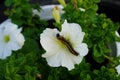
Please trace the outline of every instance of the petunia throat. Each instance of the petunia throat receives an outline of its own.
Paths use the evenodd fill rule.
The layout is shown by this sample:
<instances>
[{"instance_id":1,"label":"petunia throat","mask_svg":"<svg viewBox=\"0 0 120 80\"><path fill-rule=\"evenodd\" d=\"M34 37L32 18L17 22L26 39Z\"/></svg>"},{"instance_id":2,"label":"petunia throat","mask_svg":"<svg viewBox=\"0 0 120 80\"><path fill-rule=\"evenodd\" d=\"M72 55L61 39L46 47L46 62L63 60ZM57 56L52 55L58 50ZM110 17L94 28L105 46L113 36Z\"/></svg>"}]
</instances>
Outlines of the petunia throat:
<instances>
[{"instance_id":1,"label":"petunia throat","mask_svg":"<svg viewBox=\"0 0 120 80\"><path fill-rule=\"evenodd\" d=\"M70 52L74 55L78 56L79 55L78 52L75 51L70 43L71 42L69 42L63 37L58 33L56 35L57 39L61 41L65 46L66 44L66 46Z\"/></svg>"},{"instance_id":2,"label":"petunia throat","mask_svg":"<svg viewBox=\"0 0 120 80\"><path fill-rule=\"evenodd\" d=\"M6 43L10 41L10 36L9 35L5 35L4 38L4 40Z\"/></svg>"}]
</instances>

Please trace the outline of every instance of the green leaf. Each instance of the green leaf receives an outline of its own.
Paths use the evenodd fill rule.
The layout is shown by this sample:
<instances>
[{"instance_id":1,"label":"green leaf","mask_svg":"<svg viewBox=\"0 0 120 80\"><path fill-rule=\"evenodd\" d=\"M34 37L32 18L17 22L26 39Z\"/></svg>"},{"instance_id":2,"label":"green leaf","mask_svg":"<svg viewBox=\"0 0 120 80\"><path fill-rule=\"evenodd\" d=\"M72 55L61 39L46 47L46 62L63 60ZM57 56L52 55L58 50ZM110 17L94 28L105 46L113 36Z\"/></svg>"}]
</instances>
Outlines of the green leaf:
<instances>
[{"instance_id":1,"label":"green leaf","mask_svg":"<svg viewBox=\"0 0 120 80\"><path fill-rule=\"evenodd\" d=\"M36 80L36 78L31 76L29 73L26 73L25 76L25 80Z\"/></svg>"},{"instance_id":2,"label":"green leaf","mask_svg":"<svg viewBox=\"0 0 120 80\"><path fill-rule=\"evenodd\" d=\"M93 57L96 62L100 63L104 62L105 58L102 56L98 57Z\"/></svg>"},{"instance_id":3,"label":"green leaf","mask_svg":"<svg viewBox=\"0 0 120 80\"><path fill-rule=\"evenodd\" d=\"M100 50L97 50L100 48L96 45L94 45L93 50L94 57L99 57L103 55L101 53Z\"/></svg>"},{"instance_id":4,"label":"green leaf","mask_svg":"<svg viewBox=\"0 0 120 80\"><path fill-rule=\"evenodd\" d=\"M23 80L21 76L22 75L15 74L14 76L14 80Z\"/></svg>"},{"instance_id":5,"label":"green leaf","mask_svg":"<svg viewBox=\"0 0 120 80\"><path fill-rule=\"evenodd\" d=\"M12 19L12 22L18 25L19 26L20 26L25 22L20 19Z\"/></svg>"},{"instance_id":6,"label":"green leaf","mask_svg":"<svg viewBox=\"0 0 120 80\"><path fill-rule=\"evenodd\" d=\"M5 2L5 6L9 7L10 5L11 7L12 1L13 0L6 0Z\"/></svg>"},{"instance_id":7,"label":"green leaf","mask_svg":"<svg viewBox=\"0 0 120 80\"><path fill-rule=\"evenodd\" d=\"M80 74L80 76L81 80L92 80L91 77L90 72L88 71L82 71Z\"/></svg>"},{"instance_id":8,"label":"green leaf","mask_svg":"<svg viewBox=\"0 0 120 80\"><path fill-rule=\"evenodd\" d=\"M94 2L98 3L102 0L94 0Z\"/></svg>"},{"instance_id":9,"label":"green leaf","mask_svg":"<svg viewBox=\"0 0 120 80\"><path fill-rule=\"evenodd\" d=\"M26 38L26 42L22 49L22 50L24 53L35 52L37 53L39 50L39 46L40 44L35 41L35 40L30 38Z\"/></svg>"},{"instance_id":10,"label":"green leaf","mask_svg":"<svg viewBox=\"0 0 120 80\"><path fill-rule=\"evenodd\" d=\"M48 78L48 80L55 80L53 76L49 75Z\"/></svg>"}]
</instances>

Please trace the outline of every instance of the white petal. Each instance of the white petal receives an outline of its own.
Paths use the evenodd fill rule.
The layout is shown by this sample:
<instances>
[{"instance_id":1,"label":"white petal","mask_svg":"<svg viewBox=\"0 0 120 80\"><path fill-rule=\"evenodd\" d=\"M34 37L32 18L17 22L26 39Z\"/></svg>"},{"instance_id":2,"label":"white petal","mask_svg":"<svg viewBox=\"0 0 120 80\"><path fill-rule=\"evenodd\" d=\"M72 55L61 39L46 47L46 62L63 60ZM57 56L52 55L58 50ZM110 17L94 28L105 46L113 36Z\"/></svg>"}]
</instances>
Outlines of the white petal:
<instances>
[{"instance_id":1,"label":"white petal","mask_svg":"<svg viewBox=\"0 0 120 80\"><path fill-rule=\"evenodd\" d=\"M17 25L10 22L8 22L2 27L6 28L4 30L4 34L8 34L16 30L17 30L18 25L17 27Z\"/></svg>"},{"instance_id":2,"label":"white petal","mask_svg":"<svg viewBox=\"0 0 120 80\"><path fill-rule=\"evenodd\" d=\"M118 65L118 66L114 68L117 70L118 74L120 74L120 65Z\"/></svg>"},{"instance_id":3,"label":"white petal","mask_svg":"<svg viewBox=\"0 0 120 80\"><path fill-rule=\"evenodd\" d=\"M77 24L73 23L71 24L70 25L70 37L69 35L70 39L70 43L71 42L75 45L80 43L84 40L83 39L85 33L81 31L81 27Z\"/></svg>"},{"instance_id":4,"label":"white petal","mask_svg":"<svg viewBox=\"0 0 120 80\"><path fill-rule=\"evenodd\" d=\"M53 56L57 54L61 54L62 52L63 50L64 52L64 48L62 49L63 48L56 50L58 49L51 50L51 52L48 52L48 51L44 54L41 56L45 58Z\"/></svg>"},{"instance_id":5,"label":"white petal","mask_svg":"<svg viewBox=\"0 0 120 80\"><path fill-rule=\"evenodd\" d=\"M8 48L3 48L1 49L0 50L0 59L4 59L11 55L12 53L12 51L7 49Z\"/></svg>"},{"instance_id":6,"label":"white petal","mask_svg":"<svg viewBox=\"0 0 120 80\"><path fill-rule=\"evenodd\" d=\"M83 43L81 43L79 44L74 46L75 51L79 53L81 55L79 56L84 56L88 54L88 49L87 44Z\"/></svg>"},{"instance_id":7,"label":"white petal","mask_svg":"<svg viewBox=\"0 0 120 80\"><path fill-rule=\"evenodd\" d=\"M3 59L3 47L0 47L0 59Z\"/></svg>"},{"instance_id":8,"label":"white petal","mask_svg":"<svg viewBox=\"0 0 120 80\"><path fill-rule=\"evenodd\" d=\"M120 42L116 42L117 50L117 56L120 56Z\"/></svg>"},{"instance_id":9,"label":"white petal","mask_svg":"<svg viewBox=\"0 0 120 80\"><path fill-rule=\"evenodd\" d=\"M56 50L58 50L60 45L59 44L60 40L59 42L57 38L56 39L56 34L60 32L56 29L50 29L48 28L45 30L44 31L40 36L40 42L42 46L46 51L50 52Z\"/></svg>"},{"instance_id":10,"label":"white petal","mask_svg":"<svg viewBox=\"0 0 120 80\"><path fill-rule=\"evenodd\" d=\"M62 34L64 37L64 38L68 39L71 43L75 45L76 44L81 43L83 40L84 34L86 33L82 32L81 26L79 24L73 23L67 23L66 19L62 26L61 36Z\"/></svg>"},{"instance_id":11,"label":"white petal","mask_svg":"<svg viewBox=\"0 0 120 80\"><path fill-rule=\"evenodd\" d=\"M13 32L12 33L10 36L10 44L14 47L11 47L12 50L16 50L21 49L24 44L24 40L25 42L24 36L19 32L21 32L21 28Z\"/></svg>"},{"instance_id":12,"label":"white petal","mask_svg":"<svg viewBox=\"0 0 120 80\"><path fill-rule=\"evenodd\" d=\"M21 48L21 46L19 46L16 42L12 42L12 41L8 43L7 46L8 49L16 51L17 50Z\"/></svg>"},{"instance_id":13,"label":"white petal","mask_svg":"<svg viewBox=\"0 0 120 80\"><path fill-rule=\"evenodd\" d=\"M0 47L2 43L3 45L4 43L4 35L2 34L0 34Z\"/></svg>"},{"instance_id":14,"label":"white petal","mask_svg":"<svg viewBox=\"0 0 120 80\"><path fill-rule=\"evenodd\" d=\"M4 35L3 34L4 27L2 26L0 26L0 35Z\"/></svg>"},{"instance_id":15,"label":"white petal","mask_svg":"<svg viewBox=\"0 0 120 80\"><path fill-rule=\"evenodd\" d=\"M66 19L62 25L62 29L60 34L64 37L67 38L70 36L70 32L69 23L68 25L67 21Z\"/></svg>"},{"instance_id":16,"label":"white petal","mask_svg":"<svg viewBox=\"0 0 120 80\"><path fill-rule=\"evenodd\" d=\"M73 60L74 64L78 64L81 63L81 62L83 58L83 56L77 55L79 56L75 56L71 54L71 59Z\"/></svg>"},{"instance_id":17,"label":"white petal","mask_svg":"<svg viewBox=\"0 0 120 80\"><path fill-rule=\"evenodd\" d=\"M57 52L53 52L52 54L55 54L48 57L46 57L46 59L49 65L53 67L57 67L61 65L61 61L64 55L63 53ZM52 53L44 53L46 54L50 54Z\"/></svg>"},{"instance_id":18,"label":"white petal","mask_svg":"<svg viewBox=\"0 0 120 80\"><path fill-rule=\"evenodd\" d=\"M62 66L65 67L67 67L69 71L70 70L74 68L74 64L72 60L68 54L69 53L63 53L67 55L63 56L62 62Z\"/></svg>"}]
</instances>

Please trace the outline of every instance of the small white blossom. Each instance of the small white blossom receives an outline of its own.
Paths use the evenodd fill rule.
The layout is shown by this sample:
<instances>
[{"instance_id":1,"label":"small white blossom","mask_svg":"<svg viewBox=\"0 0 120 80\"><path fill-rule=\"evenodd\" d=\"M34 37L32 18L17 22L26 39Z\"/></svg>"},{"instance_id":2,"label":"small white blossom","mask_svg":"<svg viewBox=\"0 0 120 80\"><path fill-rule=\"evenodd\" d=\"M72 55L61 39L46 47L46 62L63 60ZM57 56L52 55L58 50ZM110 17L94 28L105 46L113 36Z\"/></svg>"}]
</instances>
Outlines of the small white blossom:
<instances>
[{"instance_id":1,"label":"small white blossom","mask_svg":"<svg viewBox=\"0 0 120 80\"><path fill-rule=\"evenodd\" d=\"M40 11L39 11L36 9L31 10L33 11L33 16L37 15L40 16Z\"/></svg>"},{"instance_id":2,"label":"small white blossom","mask_svg":"<svg viewBox=\"0 0 120 80\"><path fill-rule=\"evenodd\" d=\"M25 40L23 35L21 33L22 28L18 29L18 26L17 25L12 23L9 21L10 22L5 22L1 24L0 25L0 59L4 59L12 54L12 50L15 51L22 48L23 45Z\"/></svg>"},{"instance_id":3,"label":"small white blossom","mask_svg":"<svg viewBox=\"0 0 120 80\"><path fill-rule=\"evenodd\" d=\"M80 8L79 7L80 11L85 12L85 9L84 8Z\"/></svg>"},{"instance_id":4,"label":"small white blossom","mask_svg":"<svg viewBox=\"0 0 120 80\"><path fill-rule=\"evenodd\" d=\"M74 64L79 64L82 60L85 55L87 55L88 51L88 48L86 44L84 43L82 43L85 33L83 32L82 31L81 26L77 25L79 24L73 23L67 23L66 19L65 21L62 25L62 29L60 33L57 29L52 29L48 28L44 30L40 37L40 42L42 46L46 51L46 53L41 56L45 58L46 58L47 61L50 66L55 67L61 66L66 67L70 70L74 68Z\"/></svg>"}]
</instances>

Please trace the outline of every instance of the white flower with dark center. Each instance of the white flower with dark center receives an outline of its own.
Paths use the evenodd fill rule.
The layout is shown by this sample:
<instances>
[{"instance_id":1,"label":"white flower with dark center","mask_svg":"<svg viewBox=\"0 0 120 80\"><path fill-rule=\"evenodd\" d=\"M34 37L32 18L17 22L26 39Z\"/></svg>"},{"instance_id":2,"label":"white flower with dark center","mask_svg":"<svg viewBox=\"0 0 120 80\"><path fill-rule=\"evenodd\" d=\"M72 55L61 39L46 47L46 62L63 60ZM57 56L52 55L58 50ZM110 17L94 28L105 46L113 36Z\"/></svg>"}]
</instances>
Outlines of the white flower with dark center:
<instances>
[{"instance_id":1,"label":"white flower with dark center","mask_svg":"<svg viewBox=\"0 0 120 80\"><path fill-rule=\"evenodd\" d=\"M47 61L50 66L55 67L61 66L66 67L70 70L74 68L74 64L79 64L82 60L85 55L87 55L88 51L88 48L86 44L84 43L82 43L85 33L83 32L82 31L81 26L77 25L79 24L73 23L67 23L66 19L65 21L62 25L62 29L60 33L57 29L52 29L48 28L44 30L40 37L40 42L42 46L46 51L46 53L41 56L45 58L46 58Z\"/></svg>"},{"instance_id":2,"label":"white flower with dark center","mask_svg":"<svg viewBox=\"0 0 120 80\"><path fill-rule=\"evenodd\" d=\"M1 24L0 25L0 59L4 59L12 54L12 50L15 51L22 48L23 45L25 40L23 35L21 33L22 28L18 29L18 26L14 24L9 21L10 22L5 22Z\"/></svg>"}]
</instances>

